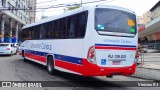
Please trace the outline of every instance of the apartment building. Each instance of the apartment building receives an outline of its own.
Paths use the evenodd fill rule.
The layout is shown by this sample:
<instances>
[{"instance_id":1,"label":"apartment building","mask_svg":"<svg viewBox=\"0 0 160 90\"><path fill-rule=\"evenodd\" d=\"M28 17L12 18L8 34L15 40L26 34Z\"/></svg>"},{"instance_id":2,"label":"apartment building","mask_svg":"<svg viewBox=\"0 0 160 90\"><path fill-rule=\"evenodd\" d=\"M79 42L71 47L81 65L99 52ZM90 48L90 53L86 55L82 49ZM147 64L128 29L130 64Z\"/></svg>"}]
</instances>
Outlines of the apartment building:
<instances>
[{"instance_id":1,"label":"apartment building","mask_svg":"<svg viewBox=\"0 0 160 90\"><path fill-rule=\"evenodd\" d=\"M151 21L151 13L152 12L149 11L145 12L142 16L138 16L137 19L138 23L138 27L144 26L145 25Z\"/></svg>"},{"instance_id":2,"label":"apartment building","mask_svg":"<svg viewBox=\"0 0 160 90\"><path fill-rule=\"evenodd\" d=\"M20 31L23 25L28 24L35 22L35 18L36 12L35 13L36 7L36 0L0 0L0 42L18 42L18 34Z\"/></svg>"},{"instance_id":3,"label":"apartment building","mask_svg":"<svg viewBox=\"0 0 160 90\"><path fill-rule=\"evenodd\" d=\"M158 2L150 9L152 20L153 20L160 16L160 1Z\"/></svg>"}]
</instances>

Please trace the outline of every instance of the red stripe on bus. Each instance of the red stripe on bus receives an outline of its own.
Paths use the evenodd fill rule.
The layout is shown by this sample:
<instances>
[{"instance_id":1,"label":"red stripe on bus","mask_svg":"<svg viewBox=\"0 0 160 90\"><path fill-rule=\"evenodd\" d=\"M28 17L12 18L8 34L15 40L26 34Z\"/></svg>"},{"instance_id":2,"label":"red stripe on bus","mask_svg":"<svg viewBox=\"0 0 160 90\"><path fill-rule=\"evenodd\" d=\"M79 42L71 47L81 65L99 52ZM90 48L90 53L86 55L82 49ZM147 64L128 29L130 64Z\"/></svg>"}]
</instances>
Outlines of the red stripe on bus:
<instances>
[{"instance_id":1,"label":"red stripe on bus","mask_svg":"<svg viewBox=\"0 0 160 90\"><path fill-rule=\"evenodd\" d=\"M60 60L55 60L55 66L56 66L66 69L79 73L83 74L84 70L83 71L83 66L76 64L64 61Z\"/></svg>"},{"instance_id":2,"label":"red stripe on bus","mask_svg":"<svg viewBox=\"0 0 160 90\"><path fill-rule=\"evenodd\" d=\"M136 50L136 48L132 48L124 47L118 47L106 46L95 46L95 49L106 49L119 50Z\"/></svg>"},{"instance_id":3,"label":"red stripe on bus","mask_svg":"<svg viewBox=\"0 0 160 90\"><path fill-rule=\"evenodd\" d=\"M25 53L25 57L26 57L37 60L37 61L46 62L46 57L42 56L40 56L28 53Z\"/></svg>"}]
</instances>

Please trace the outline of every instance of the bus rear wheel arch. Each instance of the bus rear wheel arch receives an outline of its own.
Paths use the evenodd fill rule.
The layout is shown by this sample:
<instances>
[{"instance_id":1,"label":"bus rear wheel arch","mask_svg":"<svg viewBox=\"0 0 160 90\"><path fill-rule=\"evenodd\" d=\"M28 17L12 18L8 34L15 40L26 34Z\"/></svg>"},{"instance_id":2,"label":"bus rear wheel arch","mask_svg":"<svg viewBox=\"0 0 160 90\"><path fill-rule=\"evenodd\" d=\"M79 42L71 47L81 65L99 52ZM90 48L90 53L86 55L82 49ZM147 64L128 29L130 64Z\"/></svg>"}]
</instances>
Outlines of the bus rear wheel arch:
<instances>
[{"instance_id":1,"label":"bus rear wheel arch","mask_svg":"<svg viewBox=\"0 0 160 90\"><path fill-rule=\"evenodd\" d=\"M54 64L54 60L53 56L48 56L47 59L47 69L48 73L52 75L55 74L56 70L55 72Z\"/></svg>"}]
</instances>

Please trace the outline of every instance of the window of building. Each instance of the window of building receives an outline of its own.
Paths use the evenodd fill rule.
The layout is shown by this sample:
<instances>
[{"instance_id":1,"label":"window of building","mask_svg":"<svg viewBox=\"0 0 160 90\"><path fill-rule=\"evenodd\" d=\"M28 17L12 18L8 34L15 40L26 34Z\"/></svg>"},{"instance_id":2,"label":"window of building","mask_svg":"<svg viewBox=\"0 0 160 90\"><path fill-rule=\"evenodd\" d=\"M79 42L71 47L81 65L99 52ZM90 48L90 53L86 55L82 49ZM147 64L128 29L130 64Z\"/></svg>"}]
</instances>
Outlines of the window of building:
<instances>
[{"instance_id":1,"label":"window of building","mask_svg":"<svg viewBox=\"0 0 160 90\"><path fill-rule=\"evenodd\" d=\"M25 8L26 10L25 5L23 9L25 13Z\"/></svg>"},{"instance_id":2,"label":"window of building","mask_svg":"<svg viewBox=\"0 0 160 90\"><path fill-rule=\"evenodd\" d=\"M14 11L17 13L15 13L17 17L18 10Z\"/></svg>"},{"instance_id":3,"label":"window of building","mask_svg":"<svg viewBox=\"0 0 160 90\"><path fill-rule=\"evenodd\" d=\"M12 10L11 10L13 14L14 12L14 6L12 4Z\"/></svg>"},{"instance_id":4,"label":"window of building","mask_svg":"<svg viewBox=\"0 0 160 90\"><path fill-rule=\"evenodd\" d=\"M21 12L21 14L21 20L23 17Z\"/></svg>"},{"instance_id":5,"label":"window of building","mask_svg":"<svg viewBox=\"0 0 160 90\"><path fill-rule=\"evenodd\" d=\"M20 18L21 13L20 15L20 11L18 11L18 15Z\"/></svg>"},{"instance_id":6,"label":"window of building","mask_svg":"<svg viewBox=\"0 0 160 90\"><path fill-rule=\"evenodd\" d=\"M26 16L28 13L28 9L26 7Z\"/></svg>"},{"instance_id":7,"label":"window of building","mask_svg":"<svg viewBox=\"0 0 160 90\"><path fill-rule=\"evenodd\" d=\"M13 8L12 7L10 3L8 1L8 8L9 10Z\"/></svg>"},{"instance_id":8,"label":"window of building","mask_svg":"<svg viewBox=\"0 0 160 90\"><path fill-rule=\"evenodd\" d=\"M1 0L2 6L5 6L5 0Z\"/></svg>"},{"instance_id":9,"label":"window of building","mask_svg":"<svg viewBox=\"0 0 160 90\"><path fill-rule=\"evenodd\" d=\"M20 7L23 8L23 4L22 1Z\"/></svg>"}]
</instances>

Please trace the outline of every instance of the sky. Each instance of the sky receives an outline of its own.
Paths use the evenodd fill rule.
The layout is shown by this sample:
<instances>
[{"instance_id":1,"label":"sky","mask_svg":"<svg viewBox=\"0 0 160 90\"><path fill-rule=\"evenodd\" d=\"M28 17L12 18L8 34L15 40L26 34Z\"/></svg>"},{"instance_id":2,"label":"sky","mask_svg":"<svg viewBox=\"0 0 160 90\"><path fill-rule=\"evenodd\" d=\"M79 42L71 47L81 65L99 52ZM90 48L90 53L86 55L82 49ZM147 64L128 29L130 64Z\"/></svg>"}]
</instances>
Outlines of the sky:
<instances>
[{"instance_id":1,"label":"sky","mask_svg":"<svg viewBox=\"0 0 160 90\"><path fill-rule=\"evenodd\" d=\"M109 5L118 6L122 7L135 11L138 16L140 16L145 13L145 12L150 10L159 0L105 0L107 1L103 1L96 3L90 4L86 4L82 6L98 5L96 4ZM64 13L64 11L65 7L58 8L42 9L39 8L46 8L54 6L60 4L69 4L67 5L76 4L74 3L79 4L81 1L81 0L37 0L37 11L36 15L39 20L43 14L45 16L50 16L48 17L58 15ZM82 0L82 1L82 3L96 1L100 1L98 0Z\"/></svg>"}]
</instances>

